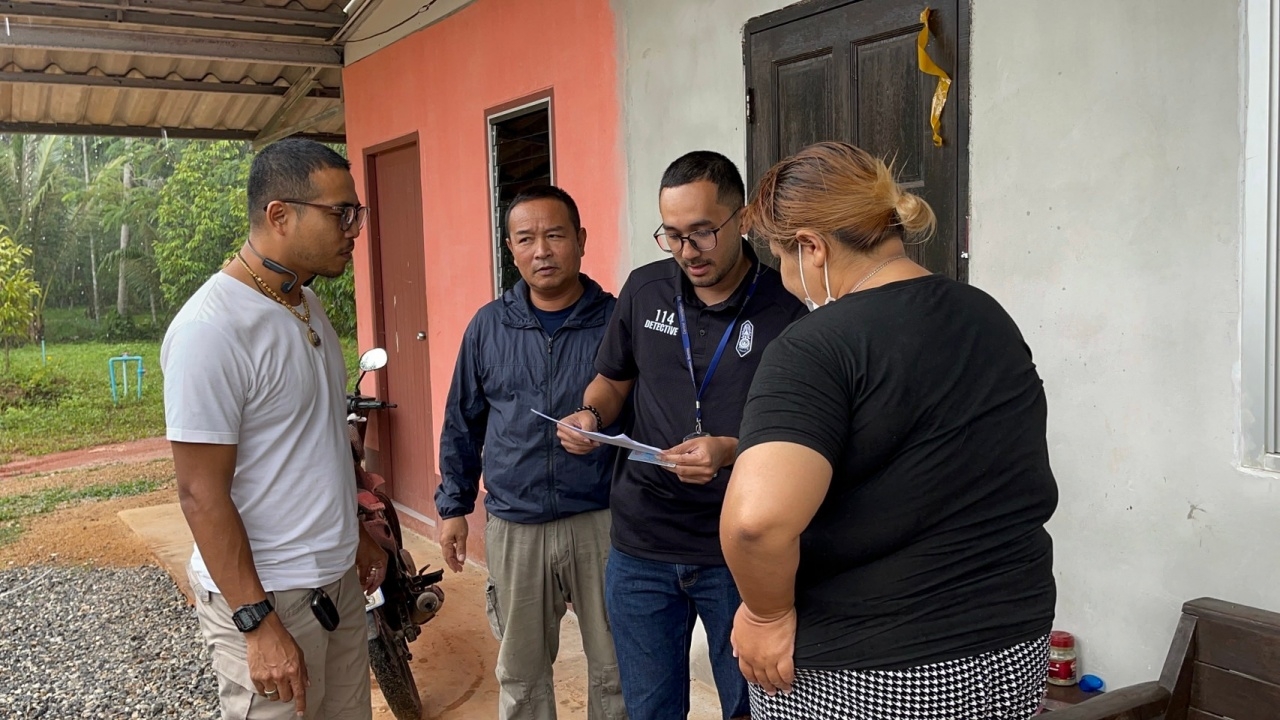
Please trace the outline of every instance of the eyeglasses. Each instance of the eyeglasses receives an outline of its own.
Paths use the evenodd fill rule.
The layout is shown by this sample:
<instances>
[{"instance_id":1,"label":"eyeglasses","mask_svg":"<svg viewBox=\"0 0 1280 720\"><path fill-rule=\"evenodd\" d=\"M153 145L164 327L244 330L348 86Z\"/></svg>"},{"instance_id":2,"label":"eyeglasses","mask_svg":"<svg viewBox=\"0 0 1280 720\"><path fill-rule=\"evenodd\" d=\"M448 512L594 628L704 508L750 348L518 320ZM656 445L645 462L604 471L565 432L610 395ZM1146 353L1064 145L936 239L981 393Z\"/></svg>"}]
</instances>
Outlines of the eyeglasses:
<instances>
[{"instance_id":1,"label":"eyeglasses","mask_svg":"<svg viewBox=\"0 0 1280 720\"><path fill-rule=\"evenodd\" d=\"M698 252L706 252L712 250L717 246L718 238L718 231L731 221L742 208L738 208L723 222L716 228L695 230L686 236L660 226L653 236L660 248L665 252L674 253L682 249L684 243L689 242Z\"/></svg>"},{"instance_id":2,"label":"eyeglasses","mask_svg":"<svg viewBox=\"0 0 1280 720\"><path fill-rule=\"evenodd\" d=\"M305 201L288 199L283 199L279 202L302 205L327 210L339 218L339 227L344 232L350 231L353 227L358 231L363 228L370 208L359 204L327 205Z\"/></svg>"}]
</instances>

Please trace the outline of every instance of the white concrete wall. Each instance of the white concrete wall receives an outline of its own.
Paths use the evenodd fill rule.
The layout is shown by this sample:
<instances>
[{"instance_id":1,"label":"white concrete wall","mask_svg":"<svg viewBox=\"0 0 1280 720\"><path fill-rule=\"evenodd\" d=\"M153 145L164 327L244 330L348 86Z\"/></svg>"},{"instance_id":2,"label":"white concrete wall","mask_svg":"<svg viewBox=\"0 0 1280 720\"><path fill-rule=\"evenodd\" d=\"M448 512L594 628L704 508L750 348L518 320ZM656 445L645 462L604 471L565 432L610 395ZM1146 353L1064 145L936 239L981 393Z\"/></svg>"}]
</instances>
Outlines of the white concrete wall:
<instances>
[{"instance_id":1,"label":"white concrete wall","mask_svg":"<svg viewBox=\"0 0 1280 720\"><path fill-rule=\"evenodd\" d=\"M628 216L623 223L623 237L632 237L632 267L663 257L651 236L661 221L656 205L661 174L669 163L688 151L707 149L724 153L746 171L745 78L742 48L743 28L747 20L792 4L791 0L613 0L622 57L623 136L628 162Z\"/></svg>"},{"instance_id":2,"label":"white concrete wall","mask_svg":"<svg viewBox=\"0 0 1280 720\"><path fill-rule=\"evenodd\" d=\"M1017 319L1034 351L1049 393L1053 461L1063 500L1052 523L1059 585L1058 625L1080 634L1088 670L1101 672L1112 686L1154 677L1165 652L1181 601L1205 594L1280 611L1280 479L1243 473L1234 464L1240 399L1234 382L1239 363L1242 129L1241 16L1239 3L1192 0L1070 0L1030 3L1019 0L977 0L974 15L972 110L972 282L995 295Z\"/></svg>"},{"instance_id":3,"label":"white concrete wall","mask_svg":"<svg viewBox=\"0 0 1280 720\"><path fill-rule=\"evenodd\" d=\"M1280 479L1238 471L1235 452L1240 405L1237 391L1242 151L1240 5L1226 0L973 0L971 281L995 295L1017 319L1035 353L1049 392L1051 446L1062 499L1053 523L1059 593L1058 626L1078 633L1086 671L1101 674L1112 687L1156 677L1182 602L1205 594L1280 611ZM745 161L741 32L746 19L790 4L782 0L613 0L620 28L629 214L633 265L659 257L650 236L657 219L656 188L665 164L687 150L706 147Z\"/></svg>"}]
</instances>

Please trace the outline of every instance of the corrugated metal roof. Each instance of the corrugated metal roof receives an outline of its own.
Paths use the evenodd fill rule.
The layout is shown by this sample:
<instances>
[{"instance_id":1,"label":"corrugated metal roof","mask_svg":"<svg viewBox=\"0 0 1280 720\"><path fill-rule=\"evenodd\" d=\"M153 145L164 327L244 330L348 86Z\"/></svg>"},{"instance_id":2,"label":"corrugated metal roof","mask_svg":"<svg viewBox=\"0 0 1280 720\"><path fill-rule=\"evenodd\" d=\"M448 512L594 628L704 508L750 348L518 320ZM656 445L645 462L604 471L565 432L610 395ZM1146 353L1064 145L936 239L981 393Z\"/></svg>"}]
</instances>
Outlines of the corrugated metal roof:
<instances>
[{"instance_id":1,"label":"corrugated metal roof","mask_svg":"<svg viewBox=\"0 0 1280 720\"><path fill-rule=\"evenodd\" d=\"M340 142L344 136L341 94L342 35L347 31L348 17L332 0L31 0L27 2L0 2L0 132L30 132L153 135L264 140L292 132Z\"/></svg>"}]
</instances>

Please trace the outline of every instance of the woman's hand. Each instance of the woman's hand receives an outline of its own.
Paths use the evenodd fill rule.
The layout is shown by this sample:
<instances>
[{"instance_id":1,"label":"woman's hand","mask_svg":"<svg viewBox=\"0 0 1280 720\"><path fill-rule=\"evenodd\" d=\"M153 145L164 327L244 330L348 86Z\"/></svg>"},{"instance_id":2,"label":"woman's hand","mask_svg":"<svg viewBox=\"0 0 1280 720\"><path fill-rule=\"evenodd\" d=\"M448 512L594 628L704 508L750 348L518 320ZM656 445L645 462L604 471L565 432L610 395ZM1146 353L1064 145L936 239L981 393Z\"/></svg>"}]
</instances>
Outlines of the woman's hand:
<instances>
[{"instance_id":1,"label":"woman's hand","mask_svg":"<svg viewBox=\"0 0 1280 720\"><path fill-rule=\"evenodd\" d=\"M769 696L781 691L786 694L790 693L795 674L794 653L797 619L794 607L779 615L769 618L757 616L743 603L737 611L731 636L731 643L746 681L759 685Z\"/></svg>"}]
</instances>

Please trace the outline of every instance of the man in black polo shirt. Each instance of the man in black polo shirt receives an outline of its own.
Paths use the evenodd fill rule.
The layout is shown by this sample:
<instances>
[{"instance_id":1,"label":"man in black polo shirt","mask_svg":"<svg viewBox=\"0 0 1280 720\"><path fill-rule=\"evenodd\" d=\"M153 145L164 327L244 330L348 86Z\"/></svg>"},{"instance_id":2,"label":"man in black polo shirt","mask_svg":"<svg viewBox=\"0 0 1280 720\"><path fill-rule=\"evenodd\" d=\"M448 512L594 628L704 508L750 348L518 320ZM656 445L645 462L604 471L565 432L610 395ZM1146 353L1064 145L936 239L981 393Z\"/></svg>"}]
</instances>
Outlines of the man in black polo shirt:
<instances>
[{"instance_id":1,"label":"man in black polo shirt","mask_svg":"<svg viewBox=\"0 0 1280 720\"><path fill-rule=\"evenodd\" d=\"M766 344L806 310L784 287L777 272L761 263L743 237L740 224L746 189L734 163L718 153L699 150L671 163L662 178L659 203L663 223L654 236L660 247L674 257L635 269L623 288L595 363L598 375L584 393L584 407L564 420L572 426L594 431L617 420L629 395L635 414L627 433L638 442L669 449L661 456L669 467L629 459L620 453L611 498L613 547L606 570L606 600L620 667L624 697L631 720L686 718L689 706L689 650L695 618L701 618L708 637L711 663L725 719L749 715L748 691L728 641L740 599L718 543L719 515L736 450L745 397ZM557 431L565 450L581 455L598 447L571 429Z\"/></svg>"}]
</instances>

